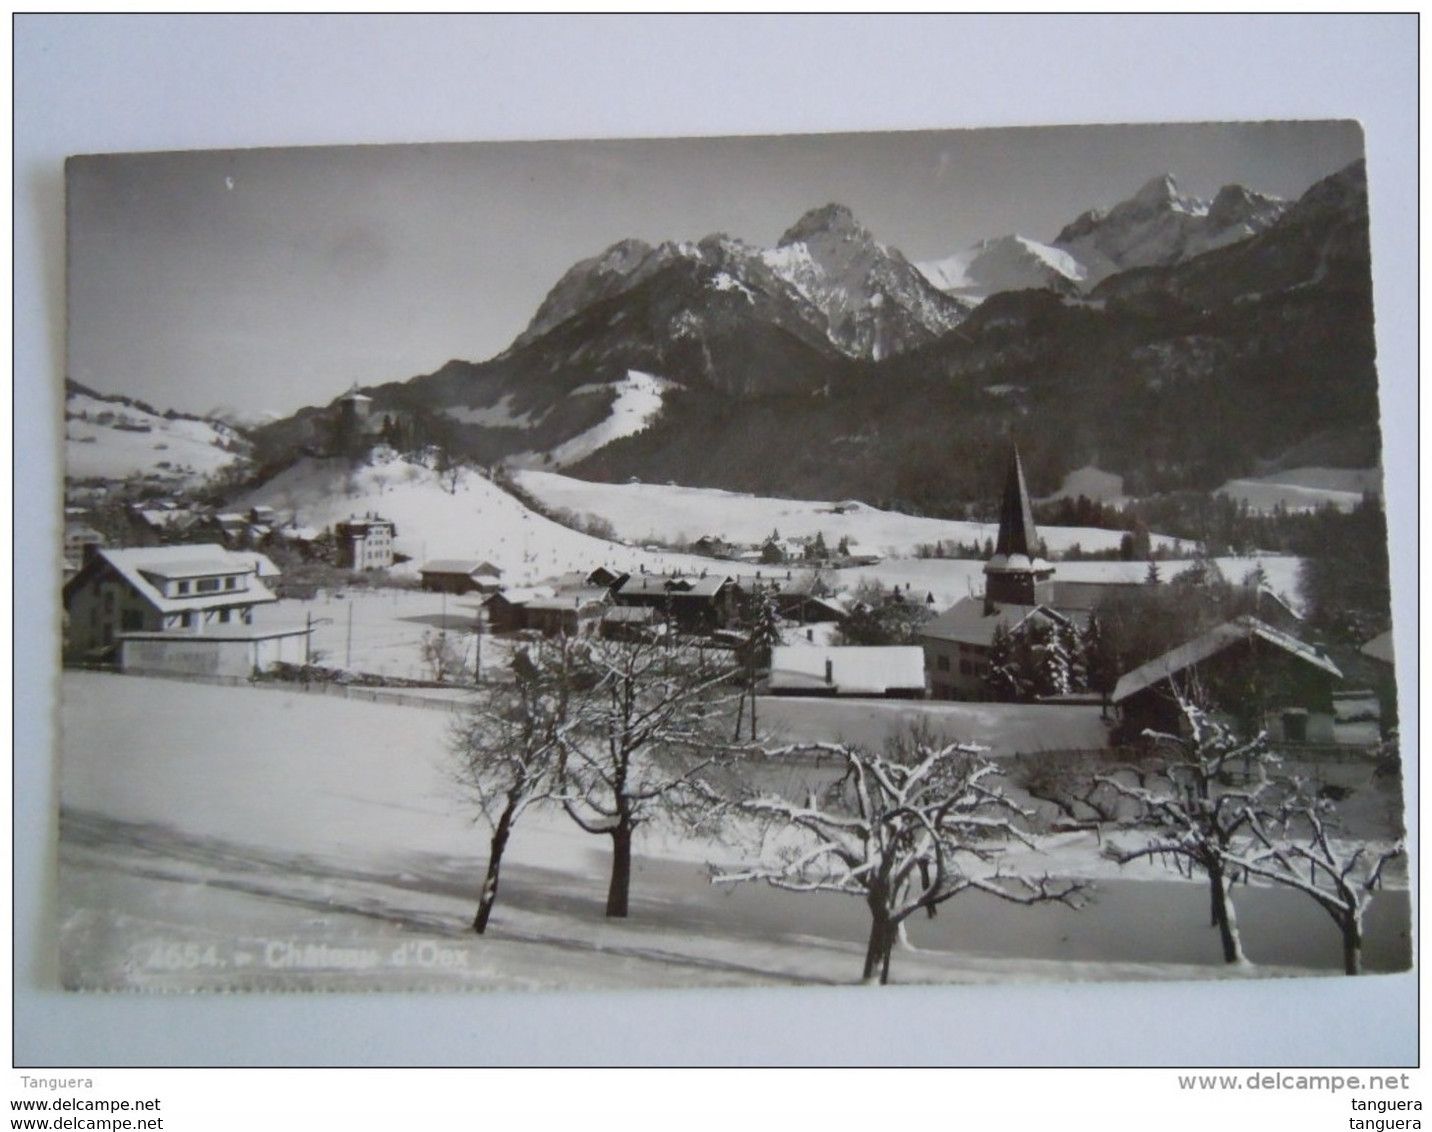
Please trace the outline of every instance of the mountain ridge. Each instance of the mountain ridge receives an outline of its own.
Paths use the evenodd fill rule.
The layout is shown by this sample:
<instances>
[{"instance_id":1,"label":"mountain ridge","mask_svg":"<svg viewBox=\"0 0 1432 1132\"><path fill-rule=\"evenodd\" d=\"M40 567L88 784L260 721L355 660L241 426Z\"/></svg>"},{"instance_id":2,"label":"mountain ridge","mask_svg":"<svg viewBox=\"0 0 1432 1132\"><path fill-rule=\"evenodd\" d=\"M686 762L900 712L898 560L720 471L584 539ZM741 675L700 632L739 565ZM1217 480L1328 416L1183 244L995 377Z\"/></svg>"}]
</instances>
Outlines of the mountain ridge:
<instances>
[{"instance_id":1,"label":"mountain ridge","mask_svg":"<svg viewBox=\"0 0 1432 1132\"><path fill-rule=\"evenodd\" d=\"M1290 205L1228 186L1207 204L1183 199L1171 177L1154 178L1128 209L1085 213L1070 240L1113 232L1146 257L1155 243L1165 259L1073 285L1051 276L1040 289L1003 289L973 308L949 300L897 250L881 246L844 205L829 203L804 213L769 250L717 233L690 244L622 240L564 272L513 346L486 362L453 361L433 373L368 389L377 412L421 414L431 441L480 463L552 451L607 419L615 395L575 391L617 387L633 370L662 380L660 407L641 430L590 452L571 472L597 479L638 477L718 487L905 502L928 511L948 508L977 489L972 469L1013 438L1032 447L1025 460L1036 490L1052 490L1064 473L1092 459L1129 480L1131 491L1209 488L1317 435L1361 437L1377 420L1365 175L1358 163L1320 182ZM1130 235L1127 218L1140 211L1158 215L1164 242ZM289 450L302 443L303 429L291 423L259 432ZM1261 230L1219 245L1220 235L1238 231L1256 212ZM1225 418L1219 429L1192 429L1215 405ZM1003 246L1049 264L1037 246L1005 241ZM1192 232L1214 245L1191 255Z\"/></svg>"}]
</instances>

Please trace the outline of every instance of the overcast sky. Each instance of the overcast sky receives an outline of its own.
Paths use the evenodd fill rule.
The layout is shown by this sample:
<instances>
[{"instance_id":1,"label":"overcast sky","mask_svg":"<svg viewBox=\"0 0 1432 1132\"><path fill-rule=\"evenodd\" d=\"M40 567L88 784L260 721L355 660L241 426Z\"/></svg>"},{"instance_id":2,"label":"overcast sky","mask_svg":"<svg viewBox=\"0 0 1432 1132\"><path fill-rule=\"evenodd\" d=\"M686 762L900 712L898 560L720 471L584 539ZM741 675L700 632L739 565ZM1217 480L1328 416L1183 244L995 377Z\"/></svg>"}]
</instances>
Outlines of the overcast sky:
<instances>
[{"instance_id":1,"label":"overcast sky","mask_svg":"<svg viewBox=\"0 0 1432 1132\"><path fill-rule=\"evenodd\" d=\"M805 210L833 201L845 203L878 240L917 260L945 257L982 239L1012 233L1048 240L1083 211L1124 200L1151 178L1170 171L1183 191L1208 199L1227 182L1288 199L1362 155L1362 132L1352 122L1129 126L745 138L248 150L74 158L68 167L69 375L94 389L140 397L160 407L203 413L219 407L286 414L304 405L325 403L352 385L403 379L435 369L452 357L481 361L507 347L566 268L623 238L693 241L718 230L757 245L770 246Z\"/></svg>"}]
</instances>

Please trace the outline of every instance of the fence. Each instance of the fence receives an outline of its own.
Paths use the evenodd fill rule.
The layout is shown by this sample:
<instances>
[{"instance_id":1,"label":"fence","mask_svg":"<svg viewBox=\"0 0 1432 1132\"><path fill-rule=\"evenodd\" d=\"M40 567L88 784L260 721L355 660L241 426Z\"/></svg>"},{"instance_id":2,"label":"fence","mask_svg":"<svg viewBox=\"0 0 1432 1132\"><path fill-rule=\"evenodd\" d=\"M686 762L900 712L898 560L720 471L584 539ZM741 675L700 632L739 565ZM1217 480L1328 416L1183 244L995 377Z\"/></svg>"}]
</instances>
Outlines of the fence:
<instances>
[{"instance_id":1,"label":"fence","mask_svg":"<svg viewBox=\"0 0 1432 1132\"><path fill-rule=\"evenodd\" d=\"M344 699L406 707L416 707L450 712L462 708L466 703L471 690L459 688L436 688L428 695L417 694L410 690L392 689L379 686L352 685L334 682L266 681L237 676L185 674L131 670L122 674L116 669L90 665L85 670L107 672L111 674L226 687L242 687L335 697Z\"/></svg>"}]
</instances>

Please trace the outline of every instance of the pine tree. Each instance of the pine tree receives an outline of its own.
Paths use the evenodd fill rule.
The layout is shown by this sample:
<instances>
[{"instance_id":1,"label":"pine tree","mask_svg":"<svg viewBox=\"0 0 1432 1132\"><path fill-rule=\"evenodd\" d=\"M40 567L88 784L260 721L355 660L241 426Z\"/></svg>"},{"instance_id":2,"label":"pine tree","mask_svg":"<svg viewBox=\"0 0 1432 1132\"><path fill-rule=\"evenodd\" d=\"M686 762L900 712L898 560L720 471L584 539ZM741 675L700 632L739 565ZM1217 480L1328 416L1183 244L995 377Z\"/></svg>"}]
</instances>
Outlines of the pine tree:
<instances>
[{"instance_id":1,"label":"pine tree","mask_svg":"<svg viewBox=\"0 0 1432 1132\"><path fill-rule=\"evenodd\" d=\"M984 679L992 699L997 701L1014 702L1026 698L1025 680L1020 670L1019 655L1019 644L1004 623L1000 622L996 627L990 646L988 667Z\"/></svg>"}]
</instances>

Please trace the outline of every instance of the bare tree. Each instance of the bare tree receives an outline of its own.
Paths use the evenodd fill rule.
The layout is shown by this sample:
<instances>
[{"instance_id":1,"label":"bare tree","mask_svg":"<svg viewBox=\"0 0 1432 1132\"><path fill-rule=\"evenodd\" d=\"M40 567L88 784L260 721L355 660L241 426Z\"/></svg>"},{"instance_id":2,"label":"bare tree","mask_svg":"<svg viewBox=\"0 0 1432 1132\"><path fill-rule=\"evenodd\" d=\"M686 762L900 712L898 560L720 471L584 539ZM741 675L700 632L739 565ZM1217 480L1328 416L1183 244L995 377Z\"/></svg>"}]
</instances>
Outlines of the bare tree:
<instances>
[{"instance_id":1,"label":"bare tree","mask_svg":"<svg viewBox=\"0 0 1432 1132\"><path fill-rule=\"evenodd\" d=\"M1005 900L1027 905L1048 900L1077 905L1082 884L1001 872L998 857L1012 843L1033 846L1021 823L1029 816L1006 795L996 780L1001 771L975 747L937 740L928 730L917 729L892 738L881 753L850 744L806 744L769 753L774 757L809 750L836 759L842 773L822 796L812 795L801 804L770 794L741 800L738 810L762 820L760 860L749 868L716 872L716 883L758 881L796 892L838 892L863 899L872 920L863 969L864 981L888 984L892 951L907 918L922 909L932 916L937 906L968 890L982 891Z\"/></svg>"},{"instance_id":2,"label":"bare tree","mask_svg":"<svg viewBox=\"0 0 1432 1132\"><path fill-rule=\"evenodd\" d=\"M1401 840L1378 849L1361 842L1341 842L1332 837L1337 814L1333 803L1300 788L1297 794L1283 805L1275 828L1260 820L1253 825L1255 843L1239 863L1247 873L1307 894L1328 912L1342 934L1345 975L1356 975L1362 972L1363 921L1365 912L1382 880L1387 866L1406 852Z\"/></svg>"},{"instance_id":3,"label":"bare tree","mask_svg":"<svg viewBox=\"0 0 1432 1132\"><path fill-rule=\"evenodd\" d=\"M537 643L517 653L513 666L516 678L513 684L489 687L465 714L454 718L449 735L452 774L457 785L492 830L488 865L473 926L475 933L484 934L497 896L503 855L516 823L530 805L550 798L560 785L563 765L563 733L568 721L568 704L575 680L570 648L563 642L557 644Z\"/></svg>"},{"instance_id":4,"label":"bare tree","mask_svg":"<svg viewBox=\"0 0 1432 1132\"><path fill-rule=\"evenodd\" d=\"M734 700L730 686L736 670L715 653L693 647L647 642L597 640L582 642L582 661L590 680L569 699L569 726L563 730L564 766L560 800L570 818L586 832L611 838L613 856L606 911L609 917L626 917L629 906L633 834L639 827L659 817L671 817L696 826L711 816L717 796L703 777L729 745L720 735L731 727L724 715Z\"/></svg>"},{"instance_id":5,"label":"bare tree","mask_svg":"<svg viewBox=\"0 0 1432 1132\"><path fill-rule=\"evenodd\" d=\"M1276 760L1263 733L1250 740L1241 739L1231 727L1213 718L1188 692L1175 691L1188 726L1188 735L1145 732L1157 745L1158 754L1144 763L1102 775L1097 779L1137 805L1137 813L1128 823L1148 833L1145 843L1134 848L1106 845L1106 854L1121 864L1155 858L1171 863L1184 876L1203 874L1209 883L1211 923L1219 929L1224 959L1229 963L1245 962L1230 890L1243 871L1245 853L1260 817L1276 811L1277 790L1267 771Z\"/></svg>"},{"instance_id":6,"label":"bare tree","mask_svg":"<svg viewBox=\"0 0 1432 1132\"><path fill-rule=\"evenodd\" d=\"M445 629L437 632L429 631L424 633L419 646L421 658L426 668L430 671L435 682L444 683L455 677L460 679L466 671L466 652L462 637L450 634Z\"/></svg>"}]
</instances>

